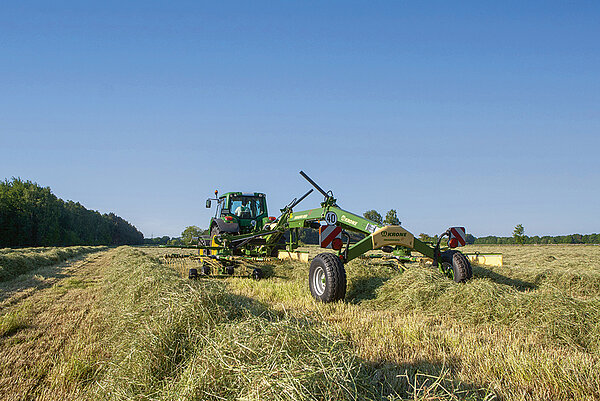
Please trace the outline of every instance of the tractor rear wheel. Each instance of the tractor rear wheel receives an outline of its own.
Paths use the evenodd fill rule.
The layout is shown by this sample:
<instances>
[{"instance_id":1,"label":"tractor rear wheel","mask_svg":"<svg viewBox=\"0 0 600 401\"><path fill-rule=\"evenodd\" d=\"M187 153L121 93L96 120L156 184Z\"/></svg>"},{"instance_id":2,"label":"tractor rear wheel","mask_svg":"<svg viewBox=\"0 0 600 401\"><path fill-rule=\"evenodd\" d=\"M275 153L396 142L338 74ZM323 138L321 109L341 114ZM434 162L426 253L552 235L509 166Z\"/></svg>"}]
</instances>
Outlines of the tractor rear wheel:
<instances>
[{"instance_id":1,"label":"tractor rear wheel","mask_svg":"<svg viewBox=\"0 0 600 401\"><path fill-rule=\"evenodd\" d=\"M443 270L457 283L465 282L472 278L472 269L469 261L464 254L456 250L447 250L441 254Z\"/></svg>"},{"instance_id":2,"label":"tractor rear wheel","mask_svg":"<svg viewBox=\"0 0 600 401\"><path fill-rule=\"evenodd\" d=\"M311 262L309 273L309 285L311 293L316 300L327 303L341 300L345 297L346 289L346 275L343 263L337 255L330 253L320 253Z\"/></svg>"}]
</instances>

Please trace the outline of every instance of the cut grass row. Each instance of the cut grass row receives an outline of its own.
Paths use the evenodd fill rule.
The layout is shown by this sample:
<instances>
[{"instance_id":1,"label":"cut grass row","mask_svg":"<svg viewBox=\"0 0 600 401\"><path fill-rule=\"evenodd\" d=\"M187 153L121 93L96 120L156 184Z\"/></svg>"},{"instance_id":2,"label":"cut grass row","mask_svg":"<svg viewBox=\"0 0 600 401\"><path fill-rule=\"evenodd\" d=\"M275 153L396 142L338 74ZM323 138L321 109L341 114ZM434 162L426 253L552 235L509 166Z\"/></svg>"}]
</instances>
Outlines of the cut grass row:
<instances>
[{"instance_id":1,"label":"cut grass row","mask_svg":"<svg viewBox=\"0 0 600 401\"><path fill-rule=\"evenodd\" d=\"M12 249L8 248L0 249L0 282L11 280L17 276L31 271L40 267L49 266L77 257L90 253L107 249L107 247L101 246L74 246L72 247L25 248L21 249Z\"/></svg>"},{"instance_id":2,"label":"cut grass row","mask_svg":"<svg viewBox=\"0 0 600 401\"><path fill-rule=\"evenodd\" d=\"M443 367L436 376L405 366L395 366L363 360L355 350L355 346L328 322L312 313L288 312L272 308L264 302L228 291L224 281L208 280L188 281L181 278L175 271L140 251L124 248L117 251L104 279L106 322L110 330L106 347L112 355L97 379L98 385L89 387L90 397L107 399L168 399L329 400L360 400L429 399L435 395L439 400L464 399L485 399L485 392L450 379L451 371Z\"/></svg>"}]
</instances>

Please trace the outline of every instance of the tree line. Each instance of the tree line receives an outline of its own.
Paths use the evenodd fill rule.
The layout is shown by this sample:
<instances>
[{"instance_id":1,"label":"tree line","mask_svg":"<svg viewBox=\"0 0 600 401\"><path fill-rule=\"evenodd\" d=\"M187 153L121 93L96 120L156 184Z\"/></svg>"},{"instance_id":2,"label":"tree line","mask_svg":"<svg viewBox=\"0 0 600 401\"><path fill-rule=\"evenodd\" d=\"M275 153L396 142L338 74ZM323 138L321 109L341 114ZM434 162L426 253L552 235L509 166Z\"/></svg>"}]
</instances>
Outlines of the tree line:
<instances>
[{"instance_id":1,"label":"tree line","mask_svg":"<svg viewBox=\"0 0 600 401\"><path fill-rule=\"evenodd\" d=\"M579 234L575 234L560 236L530 236L524 235L523 231L519 230L517 225L512 237L493 236L475 237L470 234L466 234L466 243L469 244L552 244L600 244L600 234L589 234L585 235ZM432 242L436 243L438 239L437 235L432 237L424 233L420 233L418 238L425 242Z\"/></svg>"},{"instance_id":2,"label":"tree line","mask_svg":"<svg viewBox=\"0 0 600 401\"><path fill-rule=\"evenodd\" d=\"M600 244L600 234L594 234L588 234L584 235L580 234L574 234L559 236L523 236L522 241L514 237L508 237L488 236L475 238L473 244L516 244L520 243L527 244Z\"/></svg>"},{"instance_id":3,"label":"tree line","mask_svg":"<svg viewBox=\"0 0 600 401\"><path fill-rule=\"evenodd\" d=\"M78 202L64 201L54 195L49 187L43 187L29 181L24 181L19 178L14 178L10 180L0 181L0 247L60 246L83 245L128 245L142 244L144 239L143 234L127 221L112 213L104 214L87 209Z\"/></svg>"}]
</instances>

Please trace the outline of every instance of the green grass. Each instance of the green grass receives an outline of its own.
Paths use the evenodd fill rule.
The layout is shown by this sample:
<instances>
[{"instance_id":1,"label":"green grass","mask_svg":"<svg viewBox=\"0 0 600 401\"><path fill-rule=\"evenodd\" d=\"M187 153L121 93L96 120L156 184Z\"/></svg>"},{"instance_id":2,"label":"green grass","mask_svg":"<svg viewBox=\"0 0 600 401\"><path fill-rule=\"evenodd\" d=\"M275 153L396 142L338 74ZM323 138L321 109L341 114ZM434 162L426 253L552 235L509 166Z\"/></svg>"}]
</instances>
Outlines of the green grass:
<instances>
[{"instance_id":1,"label":"green grass","mask_svg":"<svg viewBox=\"0 0 600 401\"><path fill-rule=\"evenodd\" d=\"M29 326L30 318L30 313L28 304L23 304L18 308L10 311L1 316L0 317L0 338L14 334L20 330L25 328Z\"/></svg>"},{"instance_id":2,"label":"green grass","mask_svg":"<svg viewBox=\"0 0 600 401\"><path fill-rule=\"evenodd\" d=\"M53 265L69 259L81 256L89 253L107 249L106 247L100 246L74 246L61 248L54 247L44 248L34 248L12 249L8 248L0 249L0 282L10 280L19 275L23 274L41 267Z\"/></svg>"}]
</instances>

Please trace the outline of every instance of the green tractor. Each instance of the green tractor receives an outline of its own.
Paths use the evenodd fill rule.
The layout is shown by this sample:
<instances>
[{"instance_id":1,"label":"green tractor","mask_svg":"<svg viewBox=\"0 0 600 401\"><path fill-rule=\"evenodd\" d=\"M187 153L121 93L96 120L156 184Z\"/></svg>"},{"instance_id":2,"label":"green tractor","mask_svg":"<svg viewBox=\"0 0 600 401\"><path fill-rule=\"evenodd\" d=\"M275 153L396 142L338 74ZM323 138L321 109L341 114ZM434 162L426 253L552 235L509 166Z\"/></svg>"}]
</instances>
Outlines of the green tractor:
<instances>
[{"instance_id":1,"label":"green tractor","mask_svg":"<svg viewBox=\"0 0 600 401\"><path fill-rule=\"evenodd\" d=\"M209 222L209 230L210 236L203 238L205 246L210 247L205 250L205 255L252 256L277 256L277 251L285 246L283 232L269 232L268 226L278 219L268 215L266 195L262 193L229 192L219 196L215 190L215 198L206 200L206 207L210 208L214 200L217 204L215 214Z\"/></svg>"}]
</instances>

